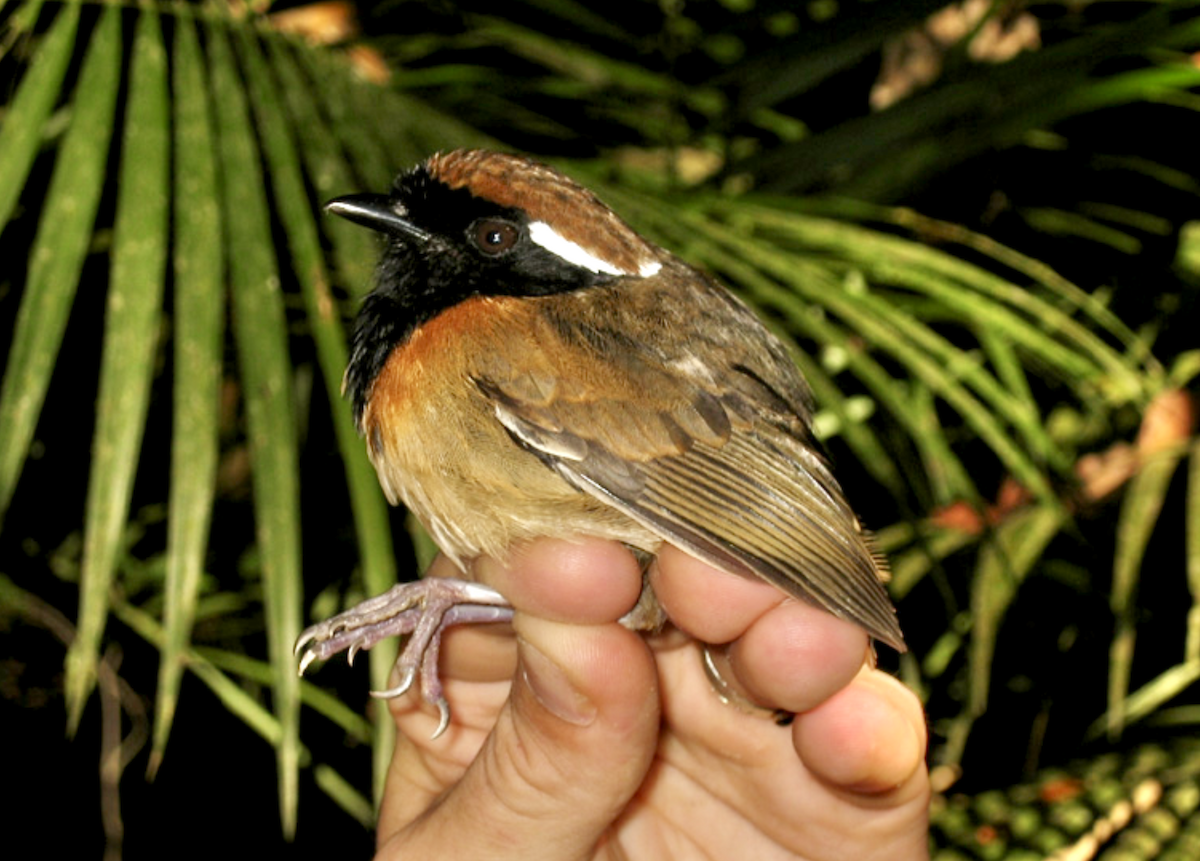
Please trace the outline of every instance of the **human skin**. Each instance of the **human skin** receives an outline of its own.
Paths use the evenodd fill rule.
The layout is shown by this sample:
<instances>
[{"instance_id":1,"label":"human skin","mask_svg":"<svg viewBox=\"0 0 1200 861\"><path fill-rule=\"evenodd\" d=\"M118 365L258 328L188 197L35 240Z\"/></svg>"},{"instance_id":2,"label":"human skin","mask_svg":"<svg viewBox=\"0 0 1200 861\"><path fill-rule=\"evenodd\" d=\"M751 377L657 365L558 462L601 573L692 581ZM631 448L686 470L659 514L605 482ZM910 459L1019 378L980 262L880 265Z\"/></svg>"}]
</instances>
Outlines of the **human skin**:
<instances>
[{"instance_id":1,"label":"human skin","mask_svg":"<svg viewBox=\"0 0 1200 861\"><path fill-rule=\"evenodd\" d=\"M506 563L480 559L472 576L502 592L516 610L511 626L462 627L446 634L440 667L454 718L445 734L433 741L438 711L411 692L388 703L400 731L380 814L378 858L467 857L474 859L770 859L915 861L928 858L928 785L925 719L916 697L893 678L871 667L868 639L861 630L761 583L720 572L667 545L651 568L651 583L672 624L649 638L618 625L642 588L638 563L620 544L595 540L568 542L545 540L515 550ZM790 727L721 700L703 672L698 642L731 645L713 650L723 677L753 702L797 713ZM458 572L441 557L429 573L452 577Z\"/></svg>"}]
</instances>

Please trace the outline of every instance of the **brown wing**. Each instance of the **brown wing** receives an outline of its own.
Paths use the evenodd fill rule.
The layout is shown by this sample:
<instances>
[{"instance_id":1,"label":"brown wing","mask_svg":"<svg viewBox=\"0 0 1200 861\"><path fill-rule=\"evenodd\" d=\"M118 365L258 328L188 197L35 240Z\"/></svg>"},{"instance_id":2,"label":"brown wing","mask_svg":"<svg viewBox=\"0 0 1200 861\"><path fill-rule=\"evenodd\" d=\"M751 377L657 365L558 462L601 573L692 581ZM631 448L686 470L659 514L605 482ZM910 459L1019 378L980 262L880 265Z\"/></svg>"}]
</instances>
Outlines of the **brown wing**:
<instances>
[{"instance_id":1,"label":"brown wing","mask_svg":"<svg viewBox=\"0 0 1200 861\"><path fill-rule=\"evenodd\" d=\"M825 462L810 443L807 390L779 343L739 304L715 286L703 291L684 322L661 308L652 288L630 298L628 290L547 298L535 350L505 365L491 364L475 381L512 437L575 487L609 504L668 541L725 571L754 575L863 627L874 637L902 651L904 641L883 584L887 569L872 549ZM570 381L547 378L547 366L571 366ZM630 325L638 325L641 338L629 339Z\"/></svg>"}]
</instances>

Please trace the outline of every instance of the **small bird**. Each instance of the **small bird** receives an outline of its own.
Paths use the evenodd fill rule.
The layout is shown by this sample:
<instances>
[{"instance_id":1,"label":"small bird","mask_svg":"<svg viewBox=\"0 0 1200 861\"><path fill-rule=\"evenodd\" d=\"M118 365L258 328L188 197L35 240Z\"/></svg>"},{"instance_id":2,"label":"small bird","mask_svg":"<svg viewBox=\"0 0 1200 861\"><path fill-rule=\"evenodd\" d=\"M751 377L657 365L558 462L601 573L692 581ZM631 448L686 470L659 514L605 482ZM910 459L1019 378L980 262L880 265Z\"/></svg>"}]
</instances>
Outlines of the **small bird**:
<instances>
[{"instance_id":1,"label":"small bird","mask_svg":"<svg viewBox=\"0 0 1200 861\"><path fill-rule=\"evenodd\" d=\"M415 513L443 552L468 576L473 558L502 557L512 544L542 537L596 536L621 541L648 560L665 541L724 571L758 578L860 626L876 639L904 652L904 640L885 589L887 572L811 436L811 393L785 349L744 304L715 280L640 236L588 190L554 169L523 157L484 150L459 150L434 156L396 179L391 193L339 196L325 209L382 233L387 239L374 286L357 316L343 388L387 498ZM419 677L422 696L440 710L439 735L451 718L436 669L441 634L449 625L508 620L513 611L498 592L468 580L433 578L400 585L304 632L296 644L301 670L346 649L349 657L388 636L410 635L397 663L401 682L378 696L399 696ZM627 616L630 627L653 625L653 613Z\"/></svg>"}]
</instances>

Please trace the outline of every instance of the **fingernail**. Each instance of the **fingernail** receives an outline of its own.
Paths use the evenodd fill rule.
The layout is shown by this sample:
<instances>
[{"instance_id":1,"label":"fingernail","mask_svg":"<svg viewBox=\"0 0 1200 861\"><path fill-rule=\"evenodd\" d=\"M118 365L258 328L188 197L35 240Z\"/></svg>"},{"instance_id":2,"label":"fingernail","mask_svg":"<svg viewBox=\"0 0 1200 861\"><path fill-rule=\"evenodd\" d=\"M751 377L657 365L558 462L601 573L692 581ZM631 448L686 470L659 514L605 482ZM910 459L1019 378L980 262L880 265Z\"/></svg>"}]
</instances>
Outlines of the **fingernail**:
<instances>
[{"instance_id":1,"label":"fingernail","mask_svg":"<svg viewBox=\"0 0 1200 861\"><path fill-rule=\"evenodd\" d=\"M587 726L595 719L597 712L593 703L575 688L563 670L528 641L520 639L522 674L536 698L545 709L566 722L580 726Z\"/></svg>"}]
</instances>

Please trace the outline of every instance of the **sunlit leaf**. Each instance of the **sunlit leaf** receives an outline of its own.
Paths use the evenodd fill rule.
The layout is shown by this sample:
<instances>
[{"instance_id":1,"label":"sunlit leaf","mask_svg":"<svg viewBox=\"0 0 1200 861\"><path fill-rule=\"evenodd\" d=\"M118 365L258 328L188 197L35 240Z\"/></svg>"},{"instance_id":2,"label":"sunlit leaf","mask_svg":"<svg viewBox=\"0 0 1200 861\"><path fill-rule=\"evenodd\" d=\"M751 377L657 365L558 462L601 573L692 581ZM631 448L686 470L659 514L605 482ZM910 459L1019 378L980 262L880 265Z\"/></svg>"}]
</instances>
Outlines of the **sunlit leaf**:
<instances>
[{"instance_id":1,"label":"sunlit leaf","mask_svg":"<svg viewBox=\"0 0 1200 861\"><path fill-rule=\"evenodd\" d=\"M984 543L975 578L972 584L970 668L971 686L968 701L968 711L976 717L986 711L992 664L1001 623L1013 602L1019 589L1040 557L1045 547L1067 522L1061 509L1038 506L1015 514L994 530L993 537Z\"/></svg>"},{"instance_id":2,"label":"sunlit leaf","mask_svg":"<svg viewBox=\"0 0 1200 861\"><path fill-rule=\"evenodd\" d=\"M1117 626L1110 650L1107 732L1111 740L1119 737L1126 724L1125 709L1132 669L1136 634L1136 591L1146 550L1162 509L1170 482L1185 452L1181 447L1160 451L1148 457L1132 480L1122 503L1117 529L1117 539L1113 569L1113 585L1110 600Z\"/></svg>"},{"instance_id":3,"label":"sunlit leaf","mask_svg":"<svg viewBox=\"0 0 1200 861\"><path fill-rule=\"evenodd\" d=\"M313 208L305 192L300 156L292 134L303 138L301 148L315 158L314 150L324 150L328 158L333 156L332 140L319 136L315 116L307 116L308 124L290 128L276 87L257 40L243 30L238 45L274 191L274 210L287 232L287 241L306 307L340 451L345 467L359 540L364 583L371 594L381 593L396 582L396 565L385 500L353 422L348 404L341 397L341 383L348 357L346 342L326 271ZM389 713L381 708L376 714L376 798L382 795L394 727ZM372 689L385 690L395 655L394 642L371 651ZM348 172L337 162L328 162L326 168L348 176Z\"/></svg>"},{"instance_id":4,"label":"sunlit leaf","mask_svg":"<svg viewBox=\"0 0 1200 861\"><path fill-rule=\"evenodd\" d=\"M256 523L264 586L263 593L273 677L274 712L281 726L277 754L281 818L285 835L294 834L298 802L299 732L299 681L293 666L291 647L299 635L301 618L299 477L296 420L291 394L292 375L278 265L271 230L269 207L257 144L247 102L226 32L219 24L206 28L219 146L234 333L238 351L251 452Z\"/></svg>"},{"instance_id":5,"label":"sunlit leaf","mask_svg":"<svg viewBox=\"0 0 1200 861\"><path fill-rule=\"evenodd\" d=\"M7 509L31 441L77 289L103 187L119 86L121 45L120 14L116 7L108 7L91 35L73 99L72 119L55 161L55 169L41 209L38 232L29 253L29 267L0 391L0 513ZM77 675L77 697L90 689L89 671Z\"/></svg>"},{"instance_id":6,"label":"sunlit leaf","mask_svg":"<svg viewBox=\"0 0 1200 861\"><path fill-rule=\"evenodd\" d=\"M128 513L153 376L166 269L170 162L166 57L157 15L146 11L140 15L133 46L121 152L121 164L97 408L87 500L77 638L68 653L66 683L71 725L78 724L107 615L108 601Z\"/></svg>"},{"instance_id":7,"label":"sunlit leaf","mask_svg":"<svg viewBox=\"0 0 1200 861\"><path fill-rule=\"evenodd\" d=\"M8 220L26 181L40 142L46 120L60 95L63 79L72 56L72 49L80 18L80 3L65 4L53 27L40 44L37 53L12 100L7 107L0 133L0 230Z\"/></svg>"},{"instance_id":8,"label":"sunlit leaf","mask_svg":"<svg viewBox=\"0 0 1200 861\"><path fill-rule=\"evenodd\" d=\"M179 694L183 655L189 643L203 567L214 498L219 442L219 409L225 300L225 262L218 191L215 140L210 118L209 87L194 22L183 17L175 22L173 57L173 85L174 227L173 264L175 313L172 448L167 571L164 616L166 635L161 659L156 703L151 772L156 769L164 753Z\"/></svg>"}]
</instances>

